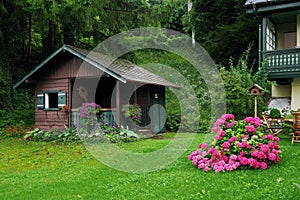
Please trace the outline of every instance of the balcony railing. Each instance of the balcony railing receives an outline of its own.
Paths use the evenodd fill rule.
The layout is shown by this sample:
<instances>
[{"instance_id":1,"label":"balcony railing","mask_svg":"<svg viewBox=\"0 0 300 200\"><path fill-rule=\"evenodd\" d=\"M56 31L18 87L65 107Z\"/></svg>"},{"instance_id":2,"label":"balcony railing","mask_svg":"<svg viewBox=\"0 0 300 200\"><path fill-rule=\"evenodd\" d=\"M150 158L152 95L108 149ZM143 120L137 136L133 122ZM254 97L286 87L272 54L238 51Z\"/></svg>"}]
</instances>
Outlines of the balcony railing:
<instances>
[{"instance_id":1,"label":"balcony railing","mask_svg":"<svg viewBox=\"0 0 300 200\"><path fill-rule=\"evenodd\" d=\"M99 117L99 122L101 121L107 123L108 123L112 126L116 126L116 112L113 110L109 111L102 111ZM74 127L78 127L80 125L82 118L80 117L80 113L77 111L72 111L71 116L71 126Z\"/></svg>"},{"instance_id":2,"label":"balcony railing","mask_svg":"<svg viewBox=\"0 0 300 200\"><path fill-rule=\"evenodd\" d=\"M263 57L266 64L266 70L268 74L269 78L273 79L282 78L290 78L300 76L300 48L292 48L294 49L277 50L273 51L269 51L263 52Z\"/></svg>"}]
</instances>

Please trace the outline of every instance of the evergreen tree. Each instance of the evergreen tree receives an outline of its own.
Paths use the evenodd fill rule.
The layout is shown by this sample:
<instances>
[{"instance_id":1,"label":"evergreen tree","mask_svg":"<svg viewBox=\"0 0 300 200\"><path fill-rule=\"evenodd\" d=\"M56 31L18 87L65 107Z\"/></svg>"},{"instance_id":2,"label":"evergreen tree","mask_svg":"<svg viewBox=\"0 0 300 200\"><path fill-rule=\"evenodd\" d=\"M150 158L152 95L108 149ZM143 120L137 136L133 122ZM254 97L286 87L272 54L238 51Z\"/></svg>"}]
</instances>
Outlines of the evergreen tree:
<instances>
[{"instance_id":1,"label":"evergreen tree","mask_svg":"<svg viewBox=\"0 0 300 200\"><path fill-rule=\"evenodd\" d=\"M242 52L246 51L249 44L254 43L253 52L250 56L252 62L257 56L257 51L256 53L257 45L258 31L256 19L248 15L245 10L244 5L245 1L237 0L197 0L193 0L193 6L189 17L186 17L185 24L187 33L188 31L189 33L194 25L195 31L195 38L210 54L217 64L221 64L225 65L231 57L238 59Z\"/></svg>"}]
</instances>

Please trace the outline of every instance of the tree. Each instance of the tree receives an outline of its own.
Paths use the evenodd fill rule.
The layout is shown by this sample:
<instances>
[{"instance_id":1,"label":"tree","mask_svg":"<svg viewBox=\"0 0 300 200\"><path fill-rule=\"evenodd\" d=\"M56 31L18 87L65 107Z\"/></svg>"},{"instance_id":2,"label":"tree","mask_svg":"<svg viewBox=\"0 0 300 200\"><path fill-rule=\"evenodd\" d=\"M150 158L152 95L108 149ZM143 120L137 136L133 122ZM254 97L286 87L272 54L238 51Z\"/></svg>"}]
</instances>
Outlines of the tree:
<instances>
[{"instance_id":1,"label":"tree","mask_svg":"<svg viewBox=\"0 0 300 200\"><path fill-rule=\"evenodd\" d=\"M256 50L257 46L258 31L257 24L254 18L249 17L246 12L244 6L244 1L236 0L226 0L228 1L220 0L209 1L199 0L193 0L193 6L189 17L185 17L186 32L190 32L193 25L195 28L196 41L200 43L210 54L216 63L225 65L231 57L238 59L242 52L246 51L247 47L250 43L254 43L253 52L250 57L253 62L257 56Z\"/></svg>"}]
</instances>

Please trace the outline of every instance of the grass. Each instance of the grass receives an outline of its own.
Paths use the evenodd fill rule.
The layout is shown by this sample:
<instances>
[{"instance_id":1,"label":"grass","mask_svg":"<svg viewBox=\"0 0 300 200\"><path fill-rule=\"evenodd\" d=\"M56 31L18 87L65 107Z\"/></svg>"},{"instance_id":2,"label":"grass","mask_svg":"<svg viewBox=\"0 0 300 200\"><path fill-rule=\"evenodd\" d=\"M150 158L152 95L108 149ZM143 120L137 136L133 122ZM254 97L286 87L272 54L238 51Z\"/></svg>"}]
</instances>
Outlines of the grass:
<instances>
[{"instance_id":1,"label":"grass","mask_svg":"<svg viewBox=\"0 0 300 200\"><path fill-rule=\"evenodd\" d=\"M100 163L81 144L62 144L26 141L15 138L1 138L0 143L0 199L236 199L300 199L300 190L295 184L300 184L300 143L291 145L291 137L285 135L281 136L282 159L280 163L265 170L239 170L228 173L206 173L195 168L187 159L187 155L196 149L198 144L202 141L205 135L198 134L189 149L177 160L165 169L148 173L128 173L112 169ZM122 144L121 148L135 152L150 152L167 145L175 134L166 134L163 138L142 140L134 143Z\"/></svg>"}]
</instances>

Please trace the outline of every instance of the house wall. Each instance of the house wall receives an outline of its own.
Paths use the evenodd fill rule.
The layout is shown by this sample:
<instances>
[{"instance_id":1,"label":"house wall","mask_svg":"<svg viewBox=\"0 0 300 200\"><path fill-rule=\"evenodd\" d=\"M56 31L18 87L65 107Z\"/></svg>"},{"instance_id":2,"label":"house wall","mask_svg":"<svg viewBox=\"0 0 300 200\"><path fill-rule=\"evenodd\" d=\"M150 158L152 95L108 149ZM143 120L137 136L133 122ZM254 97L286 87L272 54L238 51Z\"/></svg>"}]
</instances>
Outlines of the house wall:
<instances>
[{"instance_id":1,"label":"house wall","mask_svg":"<svg viewBox=\"0 0 300 200\"><path fill-rule=\"evenodd\" d=\"M82 61L81 59L67 52L61 52L55 57L47 63L46 64L40 72L41 73L37 73L39 77L35 77L39 80L41 76L46 78L44 79L53 79L70 78L83 77L98 76L102 76L103 72L90 64Z\"/></svg>"},{"instance_id":2,"label":"house wall","mask_svg":"<svg viewBox=\"0 0 300 200\"><path fill-rule=\"evenodd\" d=\"M278 50L284 49L284 33L291 32L297 31L296 30L296 23L287 23L285 24L279 24L276 26L277 36L277 43L276 45Z\"/></svg>"},{"instance_id":3,"label":"house wall","mask_svg":"<svg viewBox=\"0 0 300 200\"><path fill-rule=\"evenodd\" d=\"M291 105L291 109L294 110L298 110L300 107L300 78L294 78L292 84L292 90L291 94L292 92Z\"/></svg>"},{"instance_id":4,"label":"house wall","mask_svg":"<svg viewBox=\"0 0 300 200\"><path fill-rule=\"evenodd\" d=\"M37 127L41 129L42 130L48 130L56 128L61 129L63 129L65 125L69 126L69 113L64 112L59 110L57 111L49 111L39 110L36 106L35 109L35 127ZM67 92L67 102L69 102L69 79L65 78L64 79L44 80L39 81L36 87L35 93L36 99L36 103L35 105L37 105L37 94L38 94L45 91L54 90L58 90L63 92Z\"/></svg>"},{"instance_id":5,"label":"house wall","mask_svg":"<svg viewBox=\"0 0 300 200\"><path fill-rule=\"evenodd\" d=\"M291 85L274 85L273 83L272 88L272 93L271 93L273 98L286 97L291 97Z\"/></svg>"}]
</instances>

